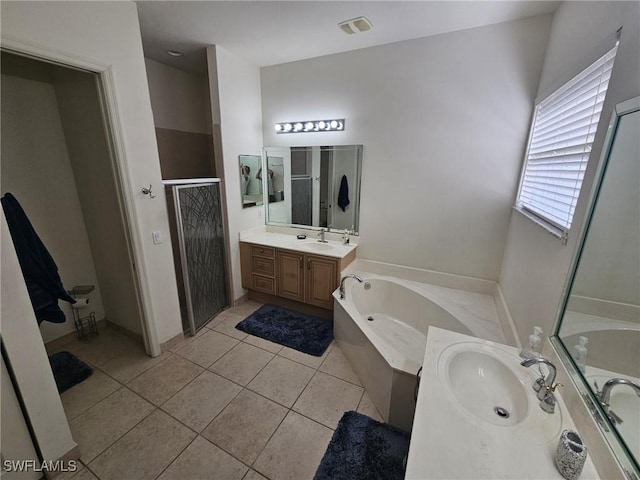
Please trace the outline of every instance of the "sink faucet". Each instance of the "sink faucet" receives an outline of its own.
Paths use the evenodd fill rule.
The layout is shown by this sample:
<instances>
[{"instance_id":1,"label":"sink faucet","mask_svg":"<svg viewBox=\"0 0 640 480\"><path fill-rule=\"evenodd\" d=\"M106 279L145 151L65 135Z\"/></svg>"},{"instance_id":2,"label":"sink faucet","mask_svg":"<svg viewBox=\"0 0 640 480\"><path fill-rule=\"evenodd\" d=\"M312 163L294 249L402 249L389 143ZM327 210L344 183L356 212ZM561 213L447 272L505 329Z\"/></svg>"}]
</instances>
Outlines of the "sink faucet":
<instances>
[{"instance_id":1,"label":"sink faucet","mask_svg":"<svg viewBox=\"0 0 640 480\"><path fill-rule=\"evenodd\" d=\"M344 284L346 279L349 278L353 278L357 280L358 282L362 283L363 279L359 276L355 274L349 274L344 276L341 280L339 290L340 299L344 299L345 297L345 289Z\"/></svg>"},{"instance_id":2,"label":"sink faucet","mask_svg":"<svg viewBox=\"0 0 640 480\"><path fill-rule=\"evenodd\" d=\"M607 381L604 385L599 395L599 399L607 415L613 424L619 423L623 423L621 418L612 411L610 409L610 402L611 390L618 385L627 385L632 388L633 388L637 396L640 397L640 386L624 378L614 378Z\"/></svg>"},{"instance_id":3,"label":"sink faucet","mask_svg":"<svg viewBox=\"0 0 640 480\"><path fill-rule=\"evenodd\" d=\"M547 413L554 413L556 401L554 394L555 389L562 384L554 384L557 372L556 367L548 360L544 358L530 358L521 362L521 366L530 367L537 364L545 364L549 370L548 378L543 376L535 381L532 388L537 392L537 397L540 402L540 407Z\"/></svg>"},{"instance_id":4,"label":"sink faucet","mask_svg":"<svg viewBox=\"0 0 640 480\"><path fill-rule=\"evenodd\" d=\"M326 231L325 228L321 228L320 233L319 231L318 235L320 238L321 239L317 241L323 243L328 243L327 239L326 241L325 239L325 235Z\"/></svg>"}]
</instances>

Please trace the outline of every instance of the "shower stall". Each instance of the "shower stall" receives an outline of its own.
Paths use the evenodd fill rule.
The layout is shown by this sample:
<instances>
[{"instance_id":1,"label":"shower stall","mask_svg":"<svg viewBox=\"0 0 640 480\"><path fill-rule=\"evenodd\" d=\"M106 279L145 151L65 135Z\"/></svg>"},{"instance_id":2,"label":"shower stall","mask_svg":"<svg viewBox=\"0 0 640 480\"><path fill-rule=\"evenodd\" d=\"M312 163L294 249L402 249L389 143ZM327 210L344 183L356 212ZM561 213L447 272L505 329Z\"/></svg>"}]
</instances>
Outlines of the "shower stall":
<instances>
[{"instance_id":1,"label":"shower stall","mask_svg":"<svg viewBox=\"0 0 640 480\"><path fill-rule=\"evenodd\" d=\"M193 335L223 309L229 306L225 252L225 239L219 178L202 178L200 179L172 180L164 181L167 196L168 208L174 212L170 217L170 222L182 317L183 329L186 333Z\"/></svg>"}]
</instances>

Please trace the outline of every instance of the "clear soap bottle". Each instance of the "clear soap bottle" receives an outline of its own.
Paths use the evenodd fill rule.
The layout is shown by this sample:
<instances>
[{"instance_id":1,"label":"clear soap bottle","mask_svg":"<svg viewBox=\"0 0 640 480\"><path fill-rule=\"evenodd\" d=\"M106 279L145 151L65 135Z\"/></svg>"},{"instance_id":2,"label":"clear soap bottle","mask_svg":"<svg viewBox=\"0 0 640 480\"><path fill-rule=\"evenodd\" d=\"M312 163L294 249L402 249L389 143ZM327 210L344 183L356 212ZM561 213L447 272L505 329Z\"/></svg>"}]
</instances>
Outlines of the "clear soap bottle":
<instances>
[{"instance_id":1,"label":"clear soap bottle","mask_svg":"<svg viewBox=\"0 0 640 480\"><path fill-rule=\"evenodd\" d=\"M580 371L584 374L586 371L586 358L588 353L587 348L588 338L584 336L579 336L579 343L574 346L573 350L574 356L573 354L574 360Z\"/></svg>"},{"instance_id":2,"label":"clear soap bottle","mask_svg":"<svg viewBox=\"0 0 640 480\"><path fill-rule=\"evenodd\" d=\"M543 332L540 326L534 326L533 333L529 336L528 340L528 344L526 348L522 349L520 356L525 359L536 358L540 357L541 348L542 344L542 336Z\"/></svg>"}]
</instances>

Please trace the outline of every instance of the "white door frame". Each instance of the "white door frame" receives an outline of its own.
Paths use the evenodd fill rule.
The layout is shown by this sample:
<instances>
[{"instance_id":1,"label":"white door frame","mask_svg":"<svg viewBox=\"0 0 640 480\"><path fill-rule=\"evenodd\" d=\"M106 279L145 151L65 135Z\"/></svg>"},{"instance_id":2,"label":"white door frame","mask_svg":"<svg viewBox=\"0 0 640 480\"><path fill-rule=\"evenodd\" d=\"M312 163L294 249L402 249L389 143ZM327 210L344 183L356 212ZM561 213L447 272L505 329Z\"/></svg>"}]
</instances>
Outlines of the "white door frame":
<instances>
[{"instance_id":1,"label":"white door frame","mask_svg":"<svg viewBox=\"0 0 640 480\"><path fill-rule=\"evenodd\" d=\"M151 319L153 310L150 299L149 278L141 253L143 242L136 227L138 223L129 173L124 161L126 157L122 128L118 113L112 67L96 61L25 43L2 36L1 49L7 52L66 67L81 70L95 74L99 97L103 112L113 176L116 187L126 241L130 258L131 273L134 281L140 314L143 337L147 354L154 357L160 355L161 351L156 325Z\"/></svg>"}]
</instances>

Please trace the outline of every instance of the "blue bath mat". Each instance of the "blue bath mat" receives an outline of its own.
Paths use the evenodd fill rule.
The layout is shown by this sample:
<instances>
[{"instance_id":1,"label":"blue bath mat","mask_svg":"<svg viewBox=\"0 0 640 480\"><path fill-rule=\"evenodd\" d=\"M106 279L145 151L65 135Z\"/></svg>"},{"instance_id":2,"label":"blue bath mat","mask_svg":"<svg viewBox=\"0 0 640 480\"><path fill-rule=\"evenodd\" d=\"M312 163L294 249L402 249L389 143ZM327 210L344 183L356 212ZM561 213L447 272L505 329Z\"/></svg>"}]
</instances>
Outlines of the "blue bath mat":
<instances>
[{"instance_id":1,"label":"blue bath mat","mask_svg":"<svg viewBox=\"0 0 640 480\"><path fill-rule=\"evenodd\" d=\"M265 304L235 327L242 331L314 356L321 356L325 351L333 339L333 325L332 321L282 308L277 306Z\"/></svg>"},{"instance_id":2,"label":"blue bath mat","mask_svg":"<svg viewBox=\"0 0 640 480\"><path fill-rule=\"evenodd\" d=\"M388 425L378 422L367 416L350 410L343 415L334 433L315 475L313 480L352 480L357 479L378 480L404 480L405 466L405 460L408 453L410 436Z\"/></svg>"},{"instance_id":3,"label":"blue bath mat","mask_svg":"<svg viewBox=\"0 0 640 480\"><path fill-rule=\"evenodd\" d=\"M49 356L49 360L56 383L59 393L62 393L77 384L85 380L93 373L93 369L88 365L70 352L62 351Z\"/></svg>"}]
</instances>

